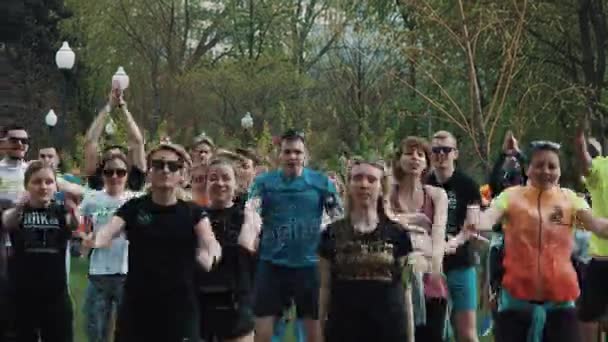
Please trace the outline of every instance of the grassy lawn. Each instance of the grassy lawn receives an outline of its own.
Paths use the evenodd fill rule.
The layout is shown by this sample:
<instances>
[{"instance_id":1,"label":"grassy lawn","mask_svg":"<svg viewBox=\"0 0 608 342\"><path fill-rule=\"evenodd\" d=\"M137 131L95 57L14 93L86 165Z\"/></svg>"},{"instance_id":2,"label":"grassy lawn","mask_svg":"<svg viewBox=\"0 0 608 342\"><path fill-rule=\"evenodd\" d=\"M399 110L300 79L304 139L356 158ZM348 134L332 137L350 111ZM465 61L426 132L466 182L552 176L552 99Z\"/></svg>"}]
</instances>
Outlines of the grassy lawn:
<instances>
[{"instance_id":1,"label":"grassy lawn","mask_svg":"<svg viewBox=\"0 0 608 342\"><path fill-rule=\"evenodd\" d=\"M73 258L71 263L70 284L71 292L74 304L74 308L75 320L74 324L75 334L75 342L85 342L87 341L84 329L83 307L87 281L86 277L87 271L87 263L86 259L77 258ZM287 337L285 342L295 342L291 327L289 327ZM483 337L479 339L482 342L489 342L493 341L493 337Z\"/></svg>"}]
</instances>

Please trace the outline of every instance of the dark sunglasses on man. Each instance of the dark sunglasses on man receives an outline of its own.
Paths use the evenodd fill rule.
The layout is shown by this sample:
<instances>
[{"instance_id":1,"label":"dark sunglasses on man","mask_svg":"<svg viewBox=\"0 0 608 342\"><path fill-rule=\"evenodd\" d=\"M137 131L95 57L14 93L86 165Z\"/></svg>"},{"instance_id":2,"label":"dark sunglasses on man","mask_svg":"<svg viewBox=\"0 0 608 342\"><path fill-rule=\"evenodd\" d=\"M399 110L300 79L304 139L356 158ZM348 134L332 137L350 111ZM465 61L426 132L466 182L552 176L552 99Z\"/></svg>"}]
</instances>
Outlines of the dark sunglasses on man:
<instances>
[{"instance_id":1,"label":"dark sunglasses on man","mask_svg":"<svg viewBox=\"0 0 608 342\"><path fill-rule=\"evenodd\" d=\"M10 137L9 137L7 138L8 142L12 144L16 144L20 143L23 145L29 145L29 138Z\"/></svg>"},{"instance_id":2,"label":"dark sunglasses on man","mask_svg":"<svg viewBox=\"0 0 608 342\"><path fill-rule=\"evenodd\" d=\"M115 174L118 178L122 178L126 176L127 174L127 170L125 169L104 169L102 172L105 177L110 178L114 176Z\"/></svg>"},{"instance_id":3,"label":"dark sunglasses on man","mask_svg":"<svg viewBox=\"0 0 608 342\"><path fill-rule=\"evenodd\" d=\"M441 153L445 154L449 154L451 152L455 150L455 148L454 147L444 146L436 146L431 148L432 152L432 153L437 154L441 154Z\"/></svg>"},{"instance_id":4,"label":"dark sunglasses on man","mask_svg":"<svg viewBox=\"0 0 608 342\"><path fill-rule=\"evenodd\" d=\"M166 167L170 172L176 172L181 169L182 169L183 165L183 163L179 161L173 161L155 160L150 161L150 165L153 170L160 171L165 170Z\"/></svg>"}]
</instances>

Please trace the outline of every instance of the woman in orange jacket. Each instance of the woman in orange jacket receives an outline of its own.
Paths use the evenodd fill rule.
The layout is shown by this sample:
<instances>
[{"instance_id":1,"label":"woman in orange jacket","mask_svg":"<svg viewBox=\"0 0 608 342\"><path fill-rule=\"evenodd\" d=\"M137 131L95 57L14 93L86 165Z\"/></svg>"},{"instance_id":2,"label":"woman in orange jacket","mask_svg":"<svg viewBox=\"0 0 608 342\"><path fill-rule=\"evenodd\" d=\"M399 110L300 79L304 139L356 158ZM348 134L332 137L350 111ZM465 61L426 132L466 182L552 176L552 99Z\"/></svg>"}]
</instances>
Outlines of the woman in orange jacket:
<instances>
[{"instance_id":1,"label":"woman in orange jacket","mask_svg":"<svg viewBox=\"0 0 608 342\"><path fill-rule=\"evenodd\" d=\"M500 333L495 337L497 342L524 341L536 342L579 341L574 301L579 295L577 276L570 259L574 243L574 223L577 218L586 228L600 235L608 236L608 220L594 217L585 201L570 190L559 186L560 175L559 144L542 141L531 143L530 161L527 173L529 180L528 185L511 187L499 195L492 203L490 207L477 218L469 217L467 222L471 230L490 230L495 223L502 222L505 236L504 273L498 307L497 323Z\"/></svg>"}]
</instances>

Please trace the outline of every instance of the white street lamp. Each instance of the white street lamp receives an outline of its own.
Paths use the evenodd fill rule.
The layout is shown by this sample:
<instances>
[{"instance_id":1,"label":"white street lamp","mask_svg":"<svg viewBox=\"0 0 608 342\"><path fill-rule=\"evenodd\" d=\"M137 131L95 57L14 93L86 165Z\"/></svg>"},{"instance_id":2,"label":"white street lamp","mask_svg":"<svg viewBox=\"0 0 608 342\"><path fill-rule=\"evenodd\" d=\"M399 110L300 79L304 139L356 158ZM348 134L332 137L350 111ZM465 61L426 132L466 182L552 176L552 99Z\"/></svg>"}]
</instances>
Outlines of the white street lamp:
<instances>
[{"instance_id":1,"label":"white street lamp","mask_svg":"<svg viewBox=\"0 0 608 342\"><path fill-rule=\"evenodd\" d=\"M73 68L75 61L75 54L69 46L68 42L64 41L61 48L57 52L55 58L56 64L59 69L65 70L69 70Z\"/></svg>"},{"instance_id":2,"label":"white street lamp","mask_svg":"<svg viewBox=\"0 0 608 342\"><path fill-rule=\"evenodd\" d=\"M253 126L253 118L250 113L251 112L247 112L243 117L241 120L241 127L246 130L251 129Z\"/></svg>"},{"instance_id":3,"label":"white street lamp","mask_svg":"<svg viewBox=\"0 0 608 342\"><path fill-rule=\"evenodd\" d=\"M116 81L118 81L121 90L123 91L128 88L129 84L129 77L122 66L119 66L116 72L113 76L112 79L112 84Z\"/></svg>"},{"instance_id":4,"label":"white street lamp","mask_svg":"<svg viewBox=\"0 0 608 342\"><path fill-rule=\"evenodd\" d=\"M46 114L45 119L45 123L49 128L50 129L56 126L58 119L58 118L53 109L50 109L48 113Z\"/></svg>"},{"instance_id":5,"label":"white street lamp","mask_svg":"<svg viewBox=\"0 0 608 342\"><path fill-rule=\"evenodd\" d=\"M110 118L109 122L106 124L105 129L106 134L111 136L112 135L115 133L116 129L114 121Z\"/></svg>"}]
</instances>

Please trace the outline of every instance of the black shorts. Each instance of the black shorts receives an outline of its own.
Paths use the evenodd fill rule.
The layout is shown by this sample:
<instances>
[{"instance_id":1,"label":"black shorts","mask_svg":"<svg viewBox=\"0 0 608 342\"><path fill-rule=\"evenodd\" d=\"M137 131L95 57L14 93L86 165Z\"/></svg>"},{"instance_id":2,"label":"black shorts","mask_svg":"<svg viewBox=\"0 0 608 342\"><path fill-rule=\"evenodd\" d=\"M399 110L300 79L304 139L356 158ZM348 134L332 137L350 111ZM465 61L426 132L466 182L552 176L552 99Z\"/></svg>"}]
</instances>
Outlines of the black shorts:
<instances>
[{"instance_id":1,"label":"black shorts","mask_svg":"<svg viewBox=\"0 0 608 342\"><path fill-rule=\"evenodd\" d=\"M244 296L237 297L230 291L225 293L204 294L199 293L200 326L201 332L201 337L206 341L213 341L215 337L220 340L229 339L233 339L250 334L254 329L254 318L250 300Z\"/></svg>"},{"instance_id":2,"label":"black shorts","mask_svg":"<svg viewBox=\"0 0 608 342\"><path fill-rule=\"evenodd\" d=\"M46 296L28 295L19 294L15 300L16 308L16 315L15 319L16 329L16 341L25 342L37 342L39 335L41 341L73 342L73 313L71 299L66 289L65 293Z\"/></svg>"},{"instance_id":3,"label":"black shorts","mask_svg":"<svg viewBox=\"0 0 608 342\"><path fill-rule=\"evenodd\" d=\"M576 311L573 307L572 309L558 309L547 312L546 321L543 331L542 342L567 342L580 341L578 327L576 317ZM532 311L507 310L498 313L496 323L498 330L494 331L495 342L517 342L526 341L532 321Z\"/></svg>"},{"instance_id":4,"label":"black shorts","mask_svg":"<svg viewBox=\"0 0 608 342\"><path fill-rule=\"evenodd\" d=\"M297 268L292 268L283 266L275 265L265 261L260 261L256 273L254 297L254 312L257 317L281 317L286 305L292 302L296 305L297 318L318 320L319 287L319 275L317 266Z\"/></svg>"},{"instance_id":5,"label":"black shorts","mask_svg":"<svg viewBox=\"0 0 608 342\"><path fill-rule=\"evenodd\" d=\"M198 304L194 295L178 296L160 296L156 298L149 296L142 298L135 298L125 293L119 309L116 325L114 342L182 341L199 341L199 333Z\"/></svg>"},{"instance_id":6,"label":"black shorts","mask_svg":"<svg viewBox=\"0 0 608 342\"><path fill-rule=\"evenodd\" d=\"M586 268L584 280L582 284L582 290L578 305L578 316L581 321L586 322L591 322L598 321L606 313L608 306L608 290L606 289L608 285L608 260L598 260L592 259Z\"/></svg>"}]
</instances>

